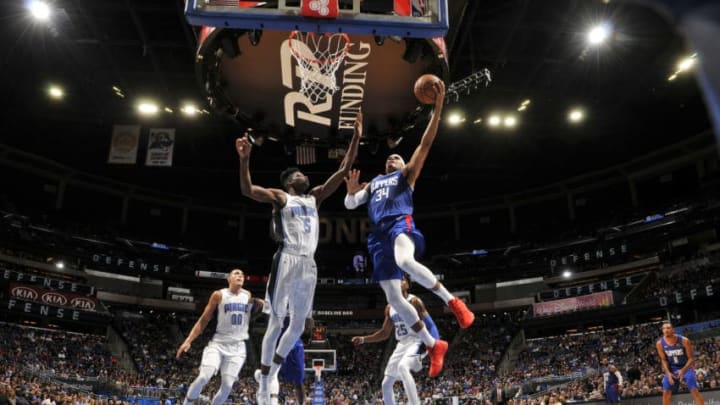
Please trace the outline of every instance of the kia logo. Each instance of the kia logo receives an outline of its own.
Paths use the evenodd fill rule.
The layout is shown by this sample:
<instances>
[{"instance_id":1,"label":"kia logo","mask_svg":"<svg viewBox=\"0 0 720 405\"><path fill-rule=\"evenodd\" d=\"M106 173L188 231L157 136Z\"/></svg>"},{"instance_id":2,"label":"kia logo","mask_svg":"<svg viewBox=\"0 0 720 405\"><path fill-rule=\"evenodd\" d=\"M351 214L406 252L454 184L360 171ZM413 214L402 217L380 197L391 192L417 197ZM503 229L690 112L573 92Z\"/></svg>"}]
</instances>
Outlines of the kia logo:
<instances>
[{"instance_id":1,"label":"kia logo","mask_svg":"<svg viewBox=\"0 0 720 405\"><path fill-rule=\"evenodd\" d=\"M19 286L11 288L11 295L16 298L31 300L38 300L38 293L34 289L27 287Z\"/></svg>"},{"instance_id":2,"label":"kia logo","mask_svg":"<svg viewBox=\"0 0 720 405\"><path fill-rule=\"evenodd\" d=\"M67 298L59 293L51 292L47 292L42 295L41 299L43 303L63 306L67 304Z\"/></svg>"},{"instance_id":3,"label":"kia logo","mask_svg":"<svg viewBox=\"0 0 720 405\"><path fill-rule=\"evenodd\" d=\"M87 298L81 297L77 297L72 299L70 303L72 307L75 307L86 310L95 310L95 302L92 300Z\"/></svg>"}]
</instances>

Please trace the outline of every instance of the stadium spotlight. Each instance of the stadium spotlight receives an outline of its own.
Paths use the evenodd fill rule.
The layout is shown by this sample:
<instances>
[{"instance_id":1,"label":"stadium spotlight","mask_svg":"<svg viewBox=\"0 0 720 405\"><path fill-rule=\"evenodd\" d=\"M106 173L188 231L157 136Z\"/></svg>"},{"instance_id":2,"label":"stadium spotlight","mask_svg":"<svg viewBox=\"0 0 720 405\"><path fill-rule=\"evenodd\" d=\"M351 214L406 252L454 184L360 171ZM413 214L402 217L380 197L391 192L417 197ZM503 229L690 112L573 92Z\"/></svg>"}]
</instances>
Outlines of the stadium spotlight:
<instances>
[{"instance_id":1,"label":"stadium spotlight","mask_svg":"<svg viewBox=\"0 0 720 405\"><path fill-rule=\"evenodd\" d=\"M30 12L35 19L39 21L47 21L50 17L51 11L50 7L47 2L38 0L33 0L28 4L28 8Z\"/></svg>"},{"instance_id":2,"label":"stadium spotlight","mask_svg":"<svg viewBox=\"0 0 720 405\"><path fill-rule=\"evenodd\" d=\"M466 120L464 116L457 112L454 112L449 114L448 119L448 123L452 126L457 126L464 122Z\"/></svg>"},{"instance_id":3,"label":"stadium spotlight","mask_svg":"<svg viewBox=\"0 0 720 405\"><path fill-rule=\"evenodd\" d=\"M568 114L568 120L572 123L577 123L581 122L584 118L585 116L584 111L578 108L573 108Z\"/></svg>"},{"instance_id":4,"label":"stadium spotlight","mask_svg":"<svg viewBox=\"0 0 720 405\"><path fill-rule=\"evenodd\" d=\"M591 28L588 32L587 36L587 40L590 45L597 46L601 44L607 40L611 33L611 29L608 23L603 23L595 26Z\"/></svg>"},{"instance_id":5,"label":"stadium spotlight","mask_svg":"<svg viewBox=\"0 0 720 405\"><path fill-rule=\"evenodd\" d=\"M63 269L65 267L64 262L60 261L56 261L58 262L55 262L55 267L58 269Z\"/></svg>"},{"instance_id":6,"label":"stadium spotlight","mask_svg":"<svg viewBox=\"0 0 720 405\"><path fill-rule=\"evenodd\" d=\"M572 272L568 269L565 269L562 274L563 278L570 278L572 276Z\"/></svg>"},{"instance_id":7,"label":"stadium spotlight","mask_svg":"<svg viewBox=\"0 0 720 405\"><path fill-rule=\"evenodd\" d=\"M690 69L695 65L696 60L694 54L693 56L687 57L678 62L677 69L677 73L684 72Z\"/></svg>"},{"instance_id":8,"label":"stadium spotlight","mask_svg":"<svg viewBox=\"0 0 720 405\"><path fill-rule=\"evenodd\" d=\"M507 128L512 128L516 126L517 124L517 119L515 116L511 115L504 117L504 126Z\"/></svg>"},{"instance_id":9,"label":"stadium spotlight","mask_svg":"<svg viewBox=\"0 0 720 405\"><path fill-rule=\"evenodd\" d=\"M496 127L500 125L501 121L501 120L500 116L496 115L493 115L488 118L488 125L492 127Z\"/></svg>"},{"instance_id":10,"label":"stadium spotlight","mask_svg":"<svg viewBox=\"0 0 720 405\"><path fill-rule=\"evenodd\" d=\"M49 97L53 99L58 100L62 99L64 96L64 91L60 86L54 85L50 85L47 90L48 94Z\"/></svg>"},{"instance_id":11,"label":"stadium spotlight","mask_svg":"<svg viewBox=\"0 0 720 405\"><path fill-rule=\"evenodd\" d=\"M186 116L194 116L200 112L195 105L191 103L187 103L181 108L181 112Z\"/></svg>"},{"instance_id":12,"label":"stadium spotlight","mask_svg":"<svg viewBox=\"0 0 720 405\"><path fill-rule=\"evenodd\" d=\"M150 101L142 101L137 104L137 110L141 115L150 116L154 115L158 113L159 109L158 105L154 102Z\"/></svg>"}]
</instances>

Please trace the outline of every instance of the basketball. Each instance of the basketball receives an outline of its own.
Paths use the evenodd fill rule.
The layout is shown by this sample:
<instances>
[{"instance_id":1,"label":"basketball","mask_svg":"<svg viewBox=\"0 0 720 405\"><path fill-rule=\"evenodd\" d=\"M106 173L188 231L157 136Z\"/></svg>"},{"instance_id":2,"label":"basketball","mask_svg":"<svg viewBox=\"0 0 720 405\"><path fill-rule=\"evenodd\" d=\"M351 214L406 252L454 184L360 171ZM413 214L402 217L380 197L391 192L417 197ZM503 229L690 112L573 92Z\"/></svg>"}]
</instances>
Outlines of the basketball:
<instances>
[{"instance_id":1,"label":"basketball","mask_svg":"<svg viewBox=\"0 0 720 405\"><path fill-rule=\"evenodd\" d=\"M434 104L436 97L436 93L434 85L437 82L442 80L436 76L432 74L424 74L416 80L414 87L414 92L416 97L421 103L426 104Z\"/></svg>"}]
</instances>

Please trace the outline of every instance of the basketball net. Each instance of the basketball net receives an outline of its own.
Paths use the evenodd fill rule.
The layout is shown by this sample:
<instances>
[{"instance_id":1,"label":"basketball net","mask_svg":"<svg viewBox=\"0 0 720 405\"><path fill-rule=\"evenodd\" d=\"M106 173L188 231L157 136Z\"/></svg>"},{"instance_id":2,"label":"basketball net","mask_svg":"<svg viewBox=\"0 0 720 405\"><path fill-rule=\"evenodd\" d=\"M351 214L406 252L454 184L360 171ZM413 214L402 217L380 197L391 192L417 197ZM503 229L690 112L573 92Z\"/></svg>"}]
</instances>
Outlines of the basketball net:
<instances>
[{"instance_id":1,"label":"basketball net","mask_svg":"<svg viewBox=\"0 0 720 405\"><path fill-rule=\"evenodd\" d=\"M301 87L300 92L304 95L314 104L325 100L328 95L332 96L337 89L336 80L336 72L347 54L350 44L349 36L344 33L328 34L322 34L310 32L306 33L298 31L292 31L289 37L289 46L292 54L297 62L301 80Z\"/></svg>"},{"instance_id":2,"label":"basketball net","mask_svg":"<svg viewBox=\"0 0 720 405\"><path fill-rule=\"evenodd\" d=\"M321 378L323 366L320 365L312 367L315 369L315 379L316 381L320 381L323 379Z\"/></svg>"}]
</instances>

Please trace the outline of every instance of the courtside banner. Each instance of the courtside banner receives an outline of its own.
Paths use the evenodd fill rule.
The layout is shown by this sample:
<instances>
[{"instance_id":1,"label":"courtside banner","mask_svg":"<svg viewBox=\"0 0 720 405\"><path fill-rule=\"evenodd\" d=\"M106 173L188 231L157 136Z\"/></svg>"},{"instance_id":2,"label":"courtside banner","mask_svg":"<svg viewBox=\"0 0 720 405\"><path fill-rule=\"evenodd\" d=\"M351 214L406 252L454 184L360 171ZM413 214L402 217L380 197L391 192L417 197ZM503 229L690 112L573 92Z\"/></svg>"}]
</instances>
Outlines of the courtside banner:
<instances>
[{"instance_id":1,"label":"courtside banner","mask_svg":"<svg viewBox=\"0 0 720 405\"><path fill-rule=\"evenodd\" d=\"M622 405L662 405L662 396L646 396L648 397L622 398ZM713 390L711 391L700 391L706 405L720 405L720 390ZM679 405L697 405L694 400L691 394L687 393L677 394L672 395L672 403ZM573 402L573 404L594 405L605 405L606 401L594 401L590 402Z\"/></svg>"},{"instance_id":2,"label":"courtside banner","mask_svg":"<svg viewBox=\"0 0 720 405\"><path fill-rule=\"evenodd\" d=\"M172 166L174 146L175 142L175 128L153 128L149 130L148 144L146 158L146 166Z\"/></svg>"},{"instance_id":3,"label":"courtside banner","mask_svg":"<svg viewBox=\"0 0 720 405\"><path fill-rule=\"evenodd\" d=\"M52 305L45 304L10 298L10 299L0 301L0 312L5 312L50 319L87 322L92 323L107 323L112 317L95 311L82 311L78 309L64 308Z\"/></svg>"},{"instance_id":4,"label":"courtside banner","mask_svg":"<svg viewBox=\"0 0 720 405\"><path fill-rule=\"evenodd\" d=\"M604 292L582 296L537 303L533 304L533 313L535 317L539 317L550 316L563 313L574 312L611 306L614 304L613 291L606 291Z\"/></svg>"},{"instance_id":5,"label":"courtside banner","mask_svg":"<svg viewBox=\"0 0 720 405\"><path fill-rule=\"evenodd\" d=\"M95 287L83 284L76 283L58 279L49 278L42 276L14 271L14 270L0 268L0 284L4 284L5 281L10 282L18 282L35 286L40 286L52 290L70 292L86 296L95 294Z\"/></svg>"},{"instance_id":6,"label":"courtside banner","mask_svg":"<svg viewBox=\"0 0 720 405\"><path fill-rule=\"evenodd\" d=\"M136 164L140 132L140 125L114 125L108 159L108 163L115 164Z\"/></svg>"},{"instance_id":7,"label":"courtside banner","mask_svg":"<svg viewBox=\"0 0 720 405\"><path fill-rule=\"evenodd\" d=\"M97 300L94 298L62 291L55 291L35 286L15 283L9 283L8 292L10 298L43 303L62 307L79 309L85 311L95 311L97 306Z\"/></svg>"}]
</instances>

